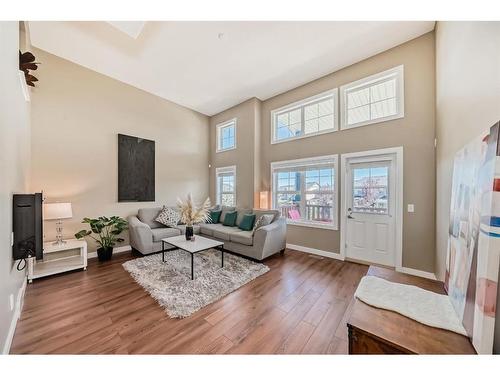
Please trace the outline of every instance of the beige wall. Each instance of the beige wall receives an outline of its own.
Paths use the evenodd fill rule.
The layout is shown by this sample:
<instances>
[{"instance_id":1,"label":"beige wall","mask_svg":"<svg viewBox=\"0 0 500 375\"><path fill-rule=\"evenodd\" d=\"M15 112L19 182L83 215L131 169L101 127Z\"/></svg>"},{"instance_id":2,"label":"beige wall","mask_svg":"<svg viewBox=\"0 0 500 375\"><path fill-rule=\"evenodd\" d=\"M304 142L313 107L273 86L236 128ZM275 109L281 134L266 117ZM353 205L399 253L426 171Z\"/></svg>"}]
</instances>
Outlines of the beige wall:
<instances>
[{"instance_id":1,"label":"beige wall","mask_svg":"<svg viewBox=\"0 0 500 375\"><path fill-rule=\"evenodd\" d=\"M404 208L409 203L415 204L415 213L404 212L403 221L403 266L434 272L435 226L434 222L435 194L435 153L434 149L435 127L435 91L434 34L430 33L375 56L263 102L262 115L262 167L263 185L268 190L270 186L270 162L331 154L341 154L389 147L404 146ZM401 119L288 142L271 145L271 110L299 100L391 68L404 64L405 94L405 117ZM307 228L288 225L287 243L338 253L340 248L340 231Z\"/></svg>"},{"instance_id":2,"label":"beige wall","mask_svg":"<svg viewBox=\"0 0 500 375\"><path fill-rule=\"evenodd\" d=\"M85 227L80 222L84 216L117 215L124 217L136 213L138 208L164 205L175 205L177 198L191 192L198 202L208 196L208 143L209 131L208 117L39 50L34 50L38 58L43 63L38 71L39 87L32 91L32 190L43 190L48 201L70 201L73 205L73 219L64 222L65 236L70 238L78 230ZM117 133L141 137L155 141L156 187L156 202L117 203ZM45 231L46 241L55 237L54 224L46 221ZM92 245L89 251L94 251L95 245L89 240Z\"/></svg>"},{"instance_id":3,"label":"beige wall","mask_svg":"<svg viewBox=\"0 0 500 375\"><path fill-rule=\"evenodd\" d=\"M466 144L500 119L500 22L438 22L436 30L436 126L438 143L437 150L437 227L436 273L439 279L444 279L445 261L447 242L453 162L456 152Z\"/></svg>"},{"instance_id":4,"label":"beige wall","mask_svg":"<svg viewBox=\"0 0 500 375\"><path fill-rule=\"evenodd\" d=\"M210 174L210 195L212 202L216 202L215 178L216 168L235 165L236 167L236 197L238 206L244 208L258 207L257 195L260 184L260 165L259 161L260 141L260 102L257 98L253 98L227 110L210 118L210 161L211 165ZM216 125L237 117L236 140L236 149L216 153Z\"/></svg>"},{"instance_id":5,"label":"beige wall","mask_svg":"<svg viewBox=\"0 0 500 375\"><path fill-rule=\"evenodd\" d=\"M235 160L246 165L260 158L260 180L252 179L249 171L241 178L242 168L238 168L238 191L245 190L245 199L251 196L247 189L257 181L253 190L270 190L270 162L333 154L338 154L399 146L404 146L404 204L415 203L415 213L404 213L403 238L403 266L434 272L435 248L435 155L434 147L435 129L435 74L434 33L429 33L421 37L383 53L267 100L256 107L260 113L260 143L255 145L257 158L249 157L248 152L240 147L242 134L238 135L238 149L224 154L224 161L216 154L215 163L230 165ZM405 117L398 120L271 145L271 110L379 72L401 65L405 67ZM294 226L288 225L287 243L338 253L340 248L340 231ZM241 116L237 119L251 129L251 100L211 118L211 150L215 150L215 124L233 117ZM209 185L214 189L213 177ZM249 142L251 138L245 136L245 142Z\"/></svg>"},{"instance_id":6,"label":"beige wall","mask_svg":"<svg viewBox=\"0 0 500 375\"><path fill-rule=\"evenodd\" d=\"M1 48L0 61L0 198L0 348L4 350L14 312L10 308L9 301L11 294L16 302L26 271L17 271L12 256L11 240L12 224L12 194L29 192L30 137L29 104L25 101L20 84L18 65L19 61L19 22L0 22L0 44Z\"/></svg>"}]
</instances>

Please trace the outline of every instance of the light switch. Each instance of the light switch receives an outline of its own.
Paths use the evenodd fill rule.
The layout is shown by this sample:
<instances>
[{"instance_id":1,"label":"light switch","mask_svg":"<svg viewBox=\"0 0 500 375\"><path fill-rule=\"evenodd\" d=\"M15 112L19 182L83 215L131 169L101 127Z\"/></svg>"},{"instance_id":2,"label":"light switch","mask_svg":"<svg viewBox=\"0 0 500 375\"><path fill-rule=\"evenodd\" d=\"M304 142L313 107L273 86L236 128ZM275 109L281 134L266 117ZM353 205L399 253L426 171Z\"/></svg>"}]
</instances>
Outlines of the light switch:
<instances>
[{"instance_id":1,"label":"light switch","mask_svg":"<svg viewBox=\"0 0 500 375\"><path fill-rule=\"evenodd\" d=\"M414 209L414 204L408 204L407 209L408 213L413 213L415 208Z\"/></svg>"}]
</instances>

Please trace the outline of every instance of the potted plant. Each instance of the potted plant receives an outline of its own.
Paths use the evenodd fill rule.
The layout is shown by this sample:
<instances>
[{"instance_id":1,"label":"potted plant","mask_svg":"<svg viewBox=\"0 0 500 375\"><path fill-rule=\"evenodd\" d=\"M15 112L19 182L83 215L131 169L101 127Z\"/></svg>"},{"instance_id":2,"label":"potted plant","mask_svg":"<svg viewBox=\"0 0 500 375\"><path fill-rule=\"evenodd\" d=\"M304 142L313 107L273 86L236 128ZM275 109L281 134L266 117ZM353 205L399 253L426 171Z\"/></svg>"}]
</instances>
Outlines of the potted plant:
<instances>
[{"instance_id":1,"label":"potted plant","mask_svg":"<svg viewBox=\"0 0 500 375\"><path fill-rule=\"evenodd\" d=\"M123 238L118 237L127 227L127 221L117 216L111 216L110 218L102 216L96 219L84 218L82 222L90 225L90 230L82 230L75 234L76 239L80 239L89 236L97 242L100 247L97 250L99 261L105 261L111 259L114 247L116 243L123 242Z\"/></svg>"},{"instance_id":2,"label":"potted plant","mask_svg":"<svg viewBox=\"0 0 500 375\"><path fill-rule=\"evenodd\" d=\"M202 206L196 207L192 199L191 194L188 194L186 202L178 198L178 205L180 216L180 221L186 225L185 236L187 241L192 239L194 232L193 225L198 223L210 221L210 217L209 212L211 204L209 198L206 199Z\"/></svg>"}]
</instances>

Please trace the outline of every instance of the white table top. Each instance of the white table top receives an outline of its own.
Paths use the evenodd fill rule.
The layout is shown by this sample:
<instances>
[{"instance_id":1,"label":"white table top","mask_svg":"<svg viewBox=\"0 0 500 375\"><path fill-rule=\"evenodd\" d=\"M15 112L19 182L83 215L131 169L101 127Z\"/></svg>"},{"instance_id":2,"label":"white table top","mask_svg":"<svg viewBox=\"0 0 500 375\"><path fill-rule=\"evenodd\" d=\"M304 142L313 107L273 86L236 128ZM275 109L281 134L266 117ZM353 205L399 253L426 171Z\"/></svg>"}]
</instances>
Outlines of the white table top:
<instances>
[{"instance_id":1,"label":"white table top","mask_svg":"<svg viewBox=\"0 0 500 375\"><path fill-rule=\"evenodd\" d=\"M162 241L180 248L184 250L189 252L194 253L211 248L221 246L225 243L196 235L194 241L187 241L184 234L178 236L170 237L162 239Z\"/></svg>"}]
</instances>

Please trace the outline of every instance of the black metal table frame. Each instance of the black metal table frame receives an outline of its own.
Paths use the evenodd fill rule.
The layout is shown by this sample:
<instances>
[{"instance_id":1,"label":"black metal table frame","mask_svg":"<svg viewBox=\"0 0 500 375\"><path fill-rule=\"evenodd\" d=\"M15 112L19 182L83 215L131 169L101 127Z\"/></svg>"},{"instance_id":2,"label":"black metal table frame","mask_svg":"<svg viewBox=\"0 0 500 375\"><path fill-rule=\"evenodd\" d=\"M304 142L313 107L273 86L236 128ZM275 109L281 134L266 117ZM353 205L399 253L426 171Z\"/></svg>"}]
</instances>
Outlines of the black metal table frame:
<instances>
[{"instance_id":1,"label":"black metal table frame","mask_svg":"<svg viewBox=\"0 0 500 375\"><path fill-rule=\"evenodd\" d=\"M221 268L225 267L224 266L224 246L223 244L216 247L212 247L205 249L200 250L195 252L191 252L179 247L172 245L175 248L165 249L165 242L166 241L162 240L162 262L165 262L165 252L168 252L173 251L178 249L182 250L191 254L191 280L194 280L194 254L214 248L220 251L221 251Z\"/></svg>"}]
</instances>

